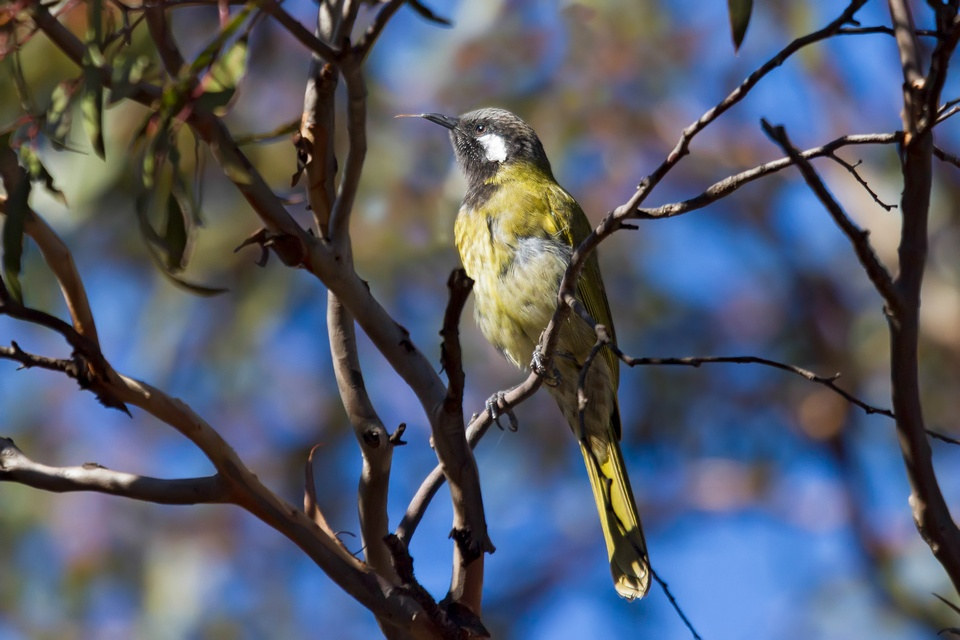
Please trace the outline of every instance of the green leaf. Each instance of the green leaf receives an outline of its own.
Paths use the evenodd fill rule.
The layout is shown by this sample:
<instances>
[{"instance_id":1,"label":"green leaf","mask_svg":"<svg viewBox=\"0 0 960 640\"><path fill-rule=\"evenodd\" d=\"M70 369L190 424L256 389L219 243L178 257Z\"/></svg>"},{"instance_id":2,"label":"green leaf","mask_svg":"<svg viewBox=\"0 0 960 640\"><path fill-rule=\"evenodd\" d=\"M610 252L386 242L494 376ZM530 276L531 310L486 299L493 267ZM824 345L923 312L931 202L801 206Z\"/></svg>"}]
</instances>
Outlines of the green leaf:
<instances>
[{"instance_id":1,"label":"green leaf","mask_svg":"<svg viewBox=\"0 0 960 640\"><path fill-rule=\"evenodd\" d=\"M87 47L83 60L83 71L84 87L81 99L81 108L85 127L95 152L101 159L105 159L105 152L103 132L103 119L104 89L101 80L100 69L103 63L103 55L94 43Z\"/></svg>"},{"instance_id":2,"label":"green leaf","mask_svg":"<svg viewBox=\"0 0 960 640\"><path fill-rule=\"evenodd\" d=\"M63 192L56 187L52 176L42 163L34 148L27 144L22 144L19 149L20 164L24 167L32 182L41 182L51 194L62 204L66 205L66 200Z\"/></svg>"},{"instance_id":3,"label":"green leaf","mask_svg":"<svg viewBox=\"0 0 960 640\"><path fill-rule=\"evenodd\" d=\"M171 264L176 262L174 254L179 251L181 256L185 255L189 240L189 228L188 215L182 204L173 194L168 192L165 202L167 215L165 232L163 237L155 231L149 221L150 208L159 200L154 192L142 191L136 199L136 210L150 255L163 275L176 285L196 295L211 296L225 293L229 289L196 284L176 275L173 271L179 271L183 268L170 269ZM182 237L186 238L180 245Z\"/></svg>"},{"instance_id":4,"label":"green leaf","mask_svg":"<svg viewBox=\"0 0 960 640\"><path fill-rule=\"evenodd\" d=\"M215 287L193 283L164 270L163 274L177 286L197 295L208 297L222 294L230 290L222 287Z\"/></svg>"},{"instance_id":5,"label":"green leaf","mask_svg":"<svg viewBox=\"0 0 960 640\"><path fill-rule=\"evenodd\" d=\"M149 189L154 189L159 172L164 163L164 159L173 145L172 134L169 128L170 120L164 118L158 122L157 129L149 140L144 150L141 178L144 186Z\"/></svg>"},{"instance_id":6,"label":"green leaf","mask_svg":"<svg viewBox=\"0 0 960 640\"><path fill-rule=\"evenodd\" d=\"M186 267L186 254L189 236L188 227L188 214L175 194L171 192L167 198L167 217L162 242L166 255L166 269L173 274L181 271Z\"/></svg>"},{"instance_id":7,"label":"green leaf","mask_svg":"<svg viewBox=\"0 0 960 640\"><path fill-rule=\"evenodd\" d=\"M65 81L58 84L51 94L51 102L46 113L46 132L51 143L58 151L66 148L66 140L72 125L73 110L72 108L76 83L71 81Z\"/></svg>"},{"instance_id":8,"label":"green leaf","mask_svg":"<svg viewBox=\"0 0 960 640\"><path fill-rule=\"evenodd\" d=\"M149 68L151 63L147 56L134 56L122 51L116 55L113 61L113 68L110 93L108 103L113 104L133 95L135 86L141 81Z\"/></svg>"},{"instance_id":9,"label":"green leaf","mask_svg":"<svg viewBox=\"0 0 960 640\"><path fill-rule=\"evenodd\" d=\"M735 50L737 51L744 39L749 24L752 11L753 0L728 0L728 8L731 30L731 34Z\"/></svg>"},{"instance_id":10,"label":"green leaf","mask_svg":"<svg viewBox=\"0 0 960 640\"><path fill-rule=\"evenodd\" d=\"M102 0L86 0L88 10L87 15L88 19L87 32L87 40L88 44L94 44L99 48L103 41L103 22L102 18L103 14L103 5Z\"/></svg>"},{"instance_id":11,"label":"green leaf","mask_svg":"<svg viewBox=\"0 0 960 640\"><path fill-rule=\"evenodd\" d=\"M3 257L2 261L4 276L9 292L16 300L22 304L23 300L19 277L22 262L24 227L24 221L28 213L28 202L31 186L30 180L21 179L12 187L8 184L4 185L8 188L8 199L5 208L6 212L2 236Z\"/></svg>"},{"instance_id":12,"label":"green leaf","mask_svg":"<svg viewBox=\"0 0 960 640\"><path fill-rule=\"evenodd\" d=\"M229 38L234 35L256 6L256 2L249 2L227 23L210 44L202 50L190 65L188 71L189 76L195 76L215 62L217 55Z\"/></svg>"},{"instance_id":13,"label":"green leaf","mask_svg":"<svg viewBox=\"0 0 960 640\"><path fill-rule=\"evenodd\" d=\"M237 88L245 73L247 65L248 41L247 36L242 36L212 63L207 73L201 82L203 93L197 101L200 107L213 113L218 116L225 115L229 104L235 94Z\"/></svg>"},{"instance_id":14,"label":"green leaf","mask_svg":"<svg viewBox=\"0 0 960 640\"><path fill-rule=\"evenodd\" d=\"M21 108L28 113L34 113L37 111L28 84L24 75L21 63L19 50L15 50L12 56L7 57L10 73L14 81L14 86L19 99Z\"/></svg>"}]
</instances>

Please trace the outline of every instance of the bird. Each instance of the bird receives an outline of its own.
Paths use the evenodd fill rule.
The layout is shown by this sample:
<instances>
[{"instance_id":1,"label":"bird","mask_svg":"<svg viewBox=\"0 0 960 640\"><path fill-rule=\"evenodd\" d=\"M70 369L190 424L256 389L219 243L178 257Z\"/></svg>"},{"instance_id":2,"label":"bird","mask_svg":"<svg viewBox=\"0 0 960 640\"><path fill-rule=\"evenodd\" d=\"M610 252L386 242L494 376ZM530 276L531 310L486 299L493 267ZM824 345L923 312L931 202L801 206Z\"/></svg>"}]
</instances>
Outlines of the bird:
<instances>
[{"instance_id":1,"label":"bird","mask_svg":"<svg viewBox=\"0 0 960 640\"><path fill-rule=\"evenodd\" d=\"M491 344L519 369L541 369L539 339L556 309L559 286L575 248L589 235L591 227L579 203L556 181L542 144L533 128L509 110L486 107L455 117L434 113L412 114L448 129L455 156L468 185L455 222L455 240L465 272L474 280L475 316L481 332ZM546 385L579 443L599 515L616 593L630 601L644 596L649 588L651 570L644 536L619 442L622 428L618 403L619 359L607 345L592 361L583 385L587 401L581 423L577 392L579 378L597 338L594 328L578 314L570 313L561 328L551 370L545 377ZM596 322L604 325L615 342L614 327L595 251L585 260L575 295Z\"/></svg>"}]
</instances>

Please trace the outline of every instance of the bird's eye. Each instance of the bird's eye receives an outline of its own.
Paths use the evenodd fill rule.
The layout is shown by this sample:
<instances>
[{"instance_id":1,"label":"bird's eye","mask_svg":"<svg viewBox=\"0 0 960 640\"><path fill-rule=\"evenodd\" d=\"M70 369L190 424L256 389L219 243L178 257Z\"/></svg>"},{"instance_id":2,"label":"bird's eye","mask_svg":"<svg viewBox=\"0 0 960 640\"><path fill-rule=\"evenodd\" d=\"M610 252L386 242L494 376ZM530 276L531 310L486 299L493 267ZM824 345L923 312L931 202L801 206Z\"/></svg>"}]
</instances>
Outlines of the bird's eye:
<instances>
[{"instance_id":1,"label":"bird's eye","mask_svg":"<svg viewBox=\"0 0 960 640\"><path fill-rule=\"evenodd\" d=\"M476 124L474 128L476 134L482 134L486 130L486 126L483 124Z\"/></svg>"}]
</instances>

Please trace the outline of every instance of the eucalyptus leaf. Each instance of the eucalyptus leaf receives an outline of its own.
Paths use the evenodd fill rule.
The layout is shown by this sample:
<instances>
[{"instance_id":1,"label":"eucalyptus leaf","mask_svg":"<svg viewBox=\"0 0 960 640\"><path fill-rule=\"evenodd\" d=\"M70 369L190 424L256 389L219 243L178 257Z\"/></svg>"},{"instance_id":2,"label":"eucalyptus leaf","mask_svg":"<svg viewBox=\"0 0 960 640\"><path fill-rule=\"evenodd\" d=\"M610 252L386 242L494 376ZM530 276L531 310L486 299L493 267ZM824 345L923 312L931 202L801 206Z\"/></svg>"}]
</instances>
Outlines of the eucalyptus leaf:
<instances>
[{"instance_id":1,"label":"eucalyptus leaf","mask_svg":"<svg viewBox=\"0 0 960 640\"><path fill-rule=\"evenodd\" d=\"M28 204L31 187L30 181L26 179L19 179L15 185L4 184L8 191L8 198L6 203L2 237L3 258L2 262L5 282L10 295L19 302L23 302L22 290L19 277L21 271L23 247L24 222L28 213Z\"/></svg>"},{"instance_id":2,"label":"eucalyptus leaf","mask_svg":"<svg viewBox=\"0 0 960 640\"><path fill-rule=\"evenodd\" d=\"M730 22L732 40L734 45L735 51L739 50L745 36L750 21L753 4L753 0L728 0L728 10Z\"/></svg>"},{"instance_id":3,"label":"eucalyptus leaf","mask_svg":"<svg viewBox=\"0 0 960 640\"><path fill-rule=\"evenodd\" d=\"M247 65L248 41L245 36L240 38L212 63L207 73L201 82L203 93L197 101L202 109L210 111L219 117L226 114L228 105L234 96L237 88L245 73Z\"/></svg>"},{"instance_id":4,"label":"eucalyptus leaf","mask_svg":"<svg viewBox=\"0 0 960 640\"><path fill-rule=\"evenodd\" d=\"M46 113L46 133L51 143L56 149L61 150L66 147L66 139L73 123L73 107L77 83L73 81L65 81L58 84L51 94L51 101Z\"/></svg>"},{"instance_id":5,"label":"eucalyptus leaf","mask_svg":"<svg viewBox=\"0 0 960 640\"><path fill-rule=\"evenodd\" d=\"M87 47L83 62L83 71L84 87L81 99L81 110L85 127L95 152L101 159L105 159L105 151L103 131L103 119L104 89L101 79L100 68L103 62L102 54L96 46L91 44Z\"/></svg>"},{"instance_id":6,"label":"eucalyptus leaf","mask_svg":"<svg viewBox=\"0 0 960 640\"><path fill-rule=\"evenodd\" d=\"M63 193L54 183L54 179L43 164L35 149L29 145L25 144L20 146L19 151L19 157L21 166L25 169L31 181L42 183L47 190L62 204L66 205L66 199Z\"/></svg>"}]
</instances>

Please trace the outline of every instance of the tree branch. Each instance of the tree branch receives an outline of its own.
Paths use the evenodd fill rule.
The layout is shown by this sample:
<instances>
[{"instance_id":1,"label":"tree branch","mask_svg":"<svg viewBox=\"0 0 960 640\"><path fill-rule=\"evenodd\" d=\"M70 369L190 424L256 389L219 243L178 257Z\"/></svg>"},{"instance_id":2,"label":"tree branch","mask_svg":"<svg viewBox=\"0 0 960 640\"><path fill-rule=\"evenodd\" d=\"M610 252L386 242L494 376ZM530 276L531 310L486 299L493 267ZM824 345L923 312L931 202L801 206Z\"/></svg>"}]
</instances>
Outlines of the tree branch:
<instances>
[{"instance_id":1,"label":"tree branch","mask_svg":"<svg viewBox=\"0 0 960 640\"><path fill-rule=\"evenodd\" d=\"M806 46L832 36L842 27L850 21L867 0L853 0L837 18L820 30L794 40L754 72L722 100L685 129L674 148L654 171L642 180L633 196L625 203L607 214L597 227L575 248L558 290L558 305L540 340L540 352L548 371L553 352L559 339L559 331L569 311L571 301L576 299L575 290L582 266L586 258L604 238L625 226L624 219L635 215L639 206L662 179L689 151L689 146L694 137L722 114L744 98L757 83L794 53Z\"/></svg>"},{"instance_id":2,"label":"tree branch","mask_svg":"<svg viewBox=\"0 0 960 640\"><path fill-rule=\"evenodd\" d=\"M638 208L634 217L641 219L650 219L676 216L702 208L729 195L744 185L793 165L794 161L788 157L783 157L737 173L715 183L698 195L683 201L664 205L654 208ZM821 157L835 157L836 150L848 146L899 143L902 139L902 132L849 135L839 137L821 146L798 152L801 158L810 159Z\"/></svg>"},{"instance_id":3,"label":"tree branch","mask_svg":"<svg viewBox=\"0 0 960 640\"><path fill-rule=\"evenodd\" d=\"M960 589L960 530L952 518L936 477L922 411L918 366L919 315L920 296L927 252L928 219L932 181L933 129L946 66L945 60L952 52L941 47L945 42L956 47L955 34L943 34L928 75L922 77L919 47L912 33L913 18L906 0L889 0L888 4L897 40L904 80L902 117L905 136L901 154L901 167L904 183L900 206L902 213L901 237L898 252L900 272L893 284L904 304L887 315L890 338L892 401L897 418L897 433L911 491L910 504L918 531L949 576L955 588ZM939 28L946 22L942 12L951 12L951 24L956 21L956 3L938 5L937 22Z\"/></svg>"},{"instance_id":4,"label":"tree branch","mask_svg":"<svg viewBox=\"0 0 960 640\"><path fill-rule=\"evenodd\" d=\"M837 34L842 27L851 21L858 10L865 4L866 0L853 0L837 18L819 30L795 39L760 67L753 72L736 88L717 104L684 129L676 145L657 169L642 180L633 198L619 209L635 210L658 183L689 151L689 145L695 136L721 115L743 99L762 78L781 65L793 54L804 47Z\"/></svg>"},{"instance_id":5,"label":"tree branch","mask_svg":"<svg viewBox=\"0 0 960 640\"><path fill-rule=\"evenodd\" d=\"M304 27L299 21L286 11L274 0L253 0L258 7L273 18L310 51L329 62L334 62L340 57L340 52L323 41Z\"/></svg>"},{"instance_id":6,"label":"tree branch","mask_svg":"<svg viewBox=\"0 0 960 640\"><path fill-rule=\"evenodd\" d=\"M465 382L459 338L459 322L462 311L474 284L463 269L453 269L447 283L450 294L442 327L441 364L448 377L447 391L442 407L441 425L447 427L434 432L434 445L437 455L451 480L451 492L454 510L454 525L451 535L455 542L452 577L447 600L466 606L477 616L481 612L484 563L482 554L496 550L487 536L485 517L479 485L464 481L463 476L478 475L475 461L465 437L463 418L463 397Z\"/></svg>"},{"instance_id":7,"label":"tree branch","mask_svg":"<svg viewBox=\"0 0 960 640\"><path fill-rule=\"evenodd\" d=\"M411 500L395 533L401 541L408 545L431 500L445 481L442 464L438 464L425 478ZM542 384L543 380L538 374L532 372L522 383L498 395L499 400L498 407L501 412L509 411L534 394ZM466 440L472 450L495 422L489 412L485 409L474 415L466 430Z\"/></svg>"},{"instance_id":8,"label":"tree branch","mask_svg":"<svg viewBox=\"0 0 960 640\"><path fill-rule=\"evenodd\" d=\"M808 185L827 210L836 224L849 239L860 262L869 278L889 309L897 310L905 303L894 286L892 277L877 256L869 242L869 232L859 228L846 214L830 193L808 160L802 157L799 152L792 144L782 126L773 127L763 119L761 123L766 134L784 150L800 171Z\"/></svg>"},{"instance_id":9,"label":"tree branch","mask_svg":"<svg viewBox=\"0 0 960 640\"><path fill-rule=\"evenodd\" d=\"M59 493L81 491L93 491L138 500L162 504L181 505L208 503L224 503L228 501L227 487L219 475L195 478L173 479L162 479L115 471L93 463L70 467L53 467L38 463L30 459L8 438L0 437L0 481L14 482L42 490Z\"/></svg>"}]
</instances>

